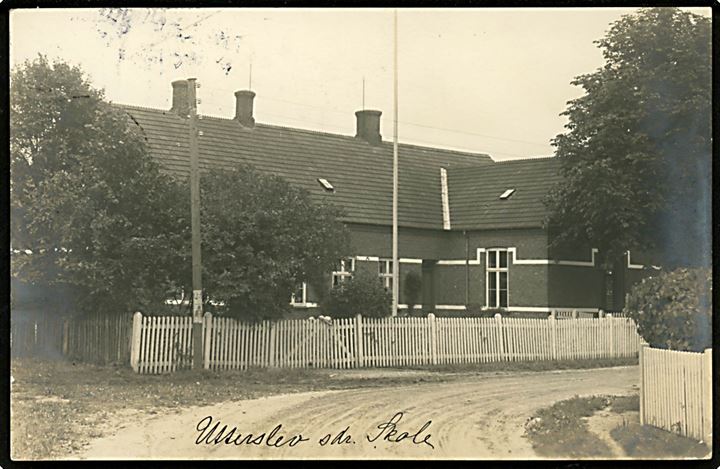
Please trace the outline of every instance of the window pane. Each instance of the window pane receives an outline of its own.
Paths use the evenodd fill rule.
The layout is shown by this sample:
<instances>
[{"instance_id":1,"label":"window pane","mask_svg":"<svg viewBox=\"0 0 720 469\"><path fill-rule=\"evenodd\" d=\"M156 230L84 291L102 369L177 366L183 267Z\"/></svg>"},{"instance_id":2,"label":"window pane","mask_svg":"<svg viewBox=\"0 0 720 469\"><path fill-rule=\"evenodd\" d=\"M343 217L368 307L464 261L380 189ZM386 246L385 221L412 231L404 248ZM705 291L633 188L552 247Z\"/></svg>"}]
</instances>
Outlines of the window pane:
<instances>
[{"instance_id":1,"label":"window pane","mask_svg":"<svg viewBox=\"0 0 720 469\"><path fill-rule=\"evenodd\" d=\"M500 290L500 302L499 306L502 307L507 307L508 303L507 302L507 290Z\"/></svg>"},{"instance_id":2,"label":"window pane","mask_svg":"<svg viewBox=\"0 0 720 469\"><path fill-rule=\"evenodd\" d=\"M393 272L393 264L392 260L390 261L388 261L388 266L387 271L392 274Z\"/></svg>"},{"instance_id":3,"label":"window pane","mask_svg":"<svg viewBox=\"0 0 720 469\"><path fill-rule=\"evenodd\" d=\"M488 274L488 280L489 284L488 286L489 290L494 291L497 289L497 279L495 271Z\"/></svg>"},{"instance_id":4,"label":"window pane","mask_svg":"<svg viewBox=\"0 0 720 469\"><path fill-rule=\"evenodd\" d=\"M501 272L500 274L499 272L500 278L500 289L507 290L507 273L505 272Z\"/></svg>"},{"instance_id":5,"label":"window pane","mask_svg":"<svg viewBox=\"0 0 720 469\"><path fill-rule=\"evenodd\" d=\"M497 264L496 263L496 259L497 251L488 251L487 255L488 259L488 267L491 268L495 268Z\"/></svg>"},{"instance_id":6,"label":"window pane","mask_svg":"<svg viewBox=\"0 0 720 469\"><path fill-rule=\"evenodd\" d=\"M386 265L385 261L380 261L379 264L379 272L380 274L384 274L385 273L385 269Z\"/></svg>"},{"instance_id":7,"label":"window pane","mask_svg":"<svg viewBox=\"0 0 720 469\"><path fill-rule=\"evenodd\" d=\"M303 303L303 287L301 283L296 289L293 293L292 298L292 302L295 303Z\"/></svg>"},{"instance_id":8,"label":"window pane","mask_svg":"<svg viewBox=\"0 0 720 469\"><path fill-rule=\"evenodd\" d=\"M499 262L501 268L507 268L507 251L498 251L500 259Z\"/></svg>"},{"instance_id":9,"label":"window pane","mask_svg":"<svg viewBox=\"0 0 720 469\"><path fill-rule=\"evenodd\" d=\"M488 291L488 306L491 307L496 307L497 303L496 302L497 297L496 295L497 291L493 289Z\"/></svg>"}]
</instances>

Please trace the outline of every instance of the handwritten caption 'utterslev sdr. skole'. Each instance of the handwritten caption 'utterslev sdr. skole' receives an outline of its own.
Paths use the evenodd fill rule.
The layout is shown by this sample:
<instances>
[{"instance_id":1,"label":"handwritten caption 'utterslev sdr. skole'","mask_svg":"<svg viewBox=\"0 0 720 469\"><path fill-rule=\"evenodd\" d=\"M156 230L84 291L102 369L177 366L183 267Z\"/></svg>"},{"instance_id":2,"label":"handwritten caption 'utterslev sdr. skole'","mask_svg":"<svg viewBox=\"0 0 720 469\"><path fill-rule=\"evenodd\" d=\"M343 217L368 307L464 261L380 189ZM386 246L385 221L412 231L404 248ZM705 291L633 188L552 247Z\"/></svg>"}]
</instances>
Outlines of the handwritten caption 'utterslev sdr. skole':
<instances>
[{"instance_id":1,"label":"handwritten caption 'utterslev sdr. skole'","mask_svg":"<svg viewBox=\"0 0 720 469\"><path fill-rule=\"evenodd\" d=\"M200 420L196 427L198 435L195 441L196 445L264 446L272 448L295 447L301 445L315 444L321 447L352 445L360 443L369 444L407 444L435 448L431 440L432 435L429 431L432 421L428 419L420 428L406 429L400 429L400 423L404 415L404 412L397 412L389 419L379 424L360 438L356 439L351 433L349 424L337 432L323 433L319 436L304 435L300 433L291 434L284 430L282 424L278 424L268 432L253 432L241 433L236 426L230 427L211 416L207 416Z\"/></svg>"}]
</instances>

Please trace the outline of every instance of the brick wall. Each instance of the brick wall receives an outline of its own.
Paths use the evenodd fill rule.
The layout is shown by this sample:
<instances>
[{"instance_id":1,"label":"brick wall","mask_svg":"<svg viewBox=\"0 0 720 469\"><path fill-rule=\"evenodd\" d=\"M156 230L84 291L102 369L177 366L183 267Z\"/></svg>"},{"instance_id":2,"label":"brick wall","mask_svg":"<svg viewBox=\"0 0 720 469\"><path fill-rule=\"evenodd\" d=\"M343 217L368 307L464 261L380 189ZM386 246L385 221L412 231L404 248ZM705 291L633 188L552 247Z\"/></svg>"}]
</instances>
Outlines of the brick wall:
<instances>
[{"instance_id":1,"label":"brick wall","mask_svg":"<svg viewBox=\"0 0 720 469\"><path fill-rule=\"evenodd\" d=\"M600 267L536 264L513 264L509 253L508 283L510 308L605 308L604 283L606 274ZM404 228L399 228L399 258L418 260L444 261L451 260L462 261L467 258L477 263L477 248L515 248L518 260L549 259L547 232L539 229L490 230L464 233ZM485 255L480 255L480 264L452 264L435 263L430 270L425 268L424 288L432 288L432 295L439 310L444 306L464 307L468 304L486 306ZM376 257L389 259L392 255L391 227L353 224L349 226L351 234L351 250L347 255ZM554 258L567 261L591 261L590 248L579 250L556 250ZM422 264L401 262L400 267L400 305L407 303L401 283L408 271L423 272ZM646 275L647 271L631 269L624 272L625 291ZM375 261L356 261L356 269L377 273L379 264ZM317 297L312 291L308 297L311 302L317 301ZM637 262L635 253L632 262Z\"/></svg>"}]
</instances>

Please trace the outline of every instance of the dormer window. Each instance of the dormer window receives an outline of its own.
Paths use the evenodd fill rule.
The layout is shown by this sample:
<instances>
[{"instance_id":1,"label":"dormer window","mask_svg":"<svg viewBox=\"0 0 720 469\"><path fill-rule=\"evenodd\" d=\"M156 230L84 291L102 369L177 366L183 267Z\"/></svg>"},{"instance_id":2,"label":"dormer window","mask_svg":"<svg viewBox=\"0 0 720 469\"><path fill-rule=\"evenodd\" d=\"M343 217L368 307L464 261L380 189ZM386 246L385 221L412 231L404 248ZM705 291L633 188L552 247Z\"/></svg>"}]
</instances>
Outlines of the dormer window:
<instances>
[{"instance_id":1,"label":"dormer window","mask_svg":"<svg viewBox=\"0 0 720 469\"><path fill-rule=\"evenodd\" d=\"M324 189L328 192L334 192L335 190L333 186L327 179L323 178L317 178L318 181Z\"/></svg>"},{"instance_id":2,"label":"dormer window","mask_svg":"<svg viewBox=\"0 0 720 469\"><path fill-rule=\"evenodd\" d=\"M500 195L499 199L504 200L510 198L514 193L516 189L512 188L510 189L508 189Z\"/></svg>"}]
</instances>

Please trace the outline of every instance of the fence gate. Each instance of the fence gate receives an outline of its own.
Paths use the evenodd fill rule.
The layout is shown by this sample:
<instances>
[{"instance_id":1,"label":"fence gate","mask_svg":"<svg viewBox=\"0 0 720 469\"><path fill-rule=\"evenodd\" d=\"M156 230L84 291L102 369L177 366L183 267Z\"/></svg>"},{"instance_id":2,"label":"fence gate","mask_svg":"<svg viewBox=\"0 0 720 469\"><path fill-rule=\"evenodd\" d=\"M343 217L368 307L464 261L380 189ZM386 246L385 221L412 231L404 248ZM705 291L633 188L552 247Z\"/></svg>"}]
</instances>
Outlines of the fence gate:
<instances>
[{"instance_id":1,"label":"fence gate","mask_svg":"<svg viewBox=\"0 0 720 469\"><path fill-rule=\"evenodd\" d=\"M321 320L312 321L298 320L280 321L271 326L272 351L271 358L271 366L290 368L306 367L321 368L349 368L356 365L356 333L354 321L349 319L341 319L328 322Z\"/></svg>"}]
</instances>

